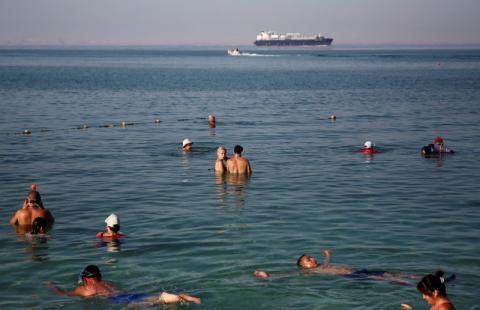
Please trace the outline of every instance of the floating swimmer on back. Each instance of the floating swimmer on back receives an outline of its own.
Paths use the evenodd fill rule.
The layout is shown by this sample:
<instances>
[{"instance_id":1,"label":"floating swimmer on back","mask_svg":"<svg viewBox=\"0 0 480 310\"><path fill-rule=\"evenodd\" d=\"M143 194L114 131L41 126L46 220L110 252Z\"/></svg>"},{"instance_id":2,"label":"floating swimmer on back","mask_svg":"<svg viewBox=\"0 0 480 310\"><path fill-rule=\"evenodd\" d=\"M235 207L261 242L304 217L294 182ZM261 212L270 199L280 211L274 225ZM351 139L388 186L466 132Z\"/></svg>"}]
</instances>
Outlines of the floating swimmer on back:
<instances>
[{"instance_id":1,"label":"floating swimmer on back","mask_svg":"<svg viewBox=\"0 0 480 310\"><path fill-rule=\"evenodd\" d=\"M119 239L125 236L127 236L126 235L120 232L120 222L118 216L112 213L105 220L107 232L98 232L96 236L98 238Z\"/></svg>"},{"instance_id":2,"label":"floating swimmer on back","mask_svg":"<svg viewBox=\"0 0 480 310\"><path fill-rule=\"evenodd\" d=\"M444 144L443 138L439 136L438 135L435 139L433 144L429 144L424 146L421 150L422 155L426 156L433 155L452 153L455 153L454 150L447 148Z\"/></svg>"},{"instance_id":3,"label":"floating swimmer on back","mask_svg":"<svg viewBox=\"0 0 480 310\"><path fill-rule=\"evenodd\" d=\"M373 142L369 141L367 141L364 143L364 147L358 151L364 154L370 154L368 155L379 153L381 152L377 150L374 145Z\"/></svg>"}]
</instances>

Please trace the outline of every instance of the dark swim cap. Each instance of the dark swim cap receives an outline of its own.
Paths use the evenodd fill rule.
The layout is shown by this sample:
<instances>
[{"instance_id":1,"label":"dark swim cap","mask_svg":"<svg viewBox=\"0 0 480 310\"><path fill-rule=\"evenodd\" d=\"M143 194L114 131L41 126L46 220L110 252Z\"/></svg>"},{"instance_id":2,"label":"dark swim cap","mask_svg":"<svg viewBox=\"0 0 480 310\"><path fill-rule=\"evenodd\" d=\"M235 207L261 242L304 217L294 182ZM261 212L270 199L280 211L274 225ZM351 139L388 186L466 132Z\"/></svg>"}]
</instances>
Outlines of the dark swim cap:
<instances>
[{"instance_id":1,"label":"dark swim cap","mask_svg":"<svg viewBox=\"0 0 480 310\"><path fill-rule=\"evenodd\" d=\"M82 274L82 278L96 278L100 280L101 280L101 274L99 268L95 265L89 265L83 270Z\"/></svg>"}]
</instances>

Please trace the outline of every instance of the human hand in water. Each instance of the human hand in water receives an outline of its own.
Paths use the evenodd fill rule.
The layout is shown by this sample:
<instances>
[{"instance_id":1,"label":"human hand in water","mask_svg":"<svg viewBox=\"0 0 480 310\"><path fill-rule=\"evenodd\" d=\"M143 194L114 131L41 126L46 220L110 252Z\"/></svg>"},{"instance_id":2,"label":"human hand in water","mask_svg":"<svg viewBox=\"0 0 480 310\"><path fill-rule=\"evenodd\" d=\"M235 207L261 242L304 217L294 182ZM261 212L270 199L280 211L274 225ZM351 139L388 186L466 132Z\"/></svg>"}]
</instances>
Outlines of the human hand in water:
<instances>
[{"instance_id":1,"label":"human hand in water","mask_svg":"<svg viewBox=\"0 0 480 310\"><path fill-rule=\"evenodd\" d=\"M264 278L268 278L269 276L269 274L267 272L263 271L256 271L252 274L256 277Z\"/></svg>"},{"instance_id":2,"label":"human hand in water","mask_svg":"<svg viewBox=\"0 0 480 310\"><path fill-rule=\"evenodd\" d=\"M401 304L401 308L405 310L413 310L413 307L407 304Z\"/></svg>"},{"instance_id":3,"label":"human hand in water","mask_svg":"<svg viewBox=\"0 0 480 310\"><path fill-rule=\"evenodd\" d=\"M44 284L47 285L45 286L51 289L57 294L61 295L64 294L64 291L58 287L52 282L48 282Z\"/></svg>"},{"instance_id":4,"label":"human hand in water","mask_svg":"<svg viewBox=\"0 0 480 310\"><path fill-rule=\"evenodd\" d=\"M323 255L326 257L330 258L331 256L331 251L329 249L325 249L323 252Z\"/></svg>"}]
</instances>

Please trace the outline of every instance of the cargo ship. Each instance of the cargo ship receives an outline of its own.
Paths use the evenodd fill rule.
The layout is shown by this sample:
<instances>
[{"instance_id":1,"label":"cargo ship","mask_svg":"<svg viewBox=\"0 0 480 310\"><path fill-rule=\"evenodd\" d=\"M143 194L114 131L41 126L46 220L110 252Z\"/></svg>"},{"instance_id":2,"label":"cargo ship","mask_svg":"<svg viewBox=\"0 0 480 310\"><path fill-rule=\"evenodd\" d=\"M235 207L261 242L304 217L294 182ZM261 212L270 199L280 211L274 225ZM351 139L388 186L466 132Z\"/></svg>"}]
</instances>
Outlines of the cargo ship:
<instances>
[{"instance_id":1,"label":"cargo ship","mask_svg":"<svg viewBox=\"0 0 480 310\"><path fill-rule=\"evenodd\" d=\"M258 34L254 43L257 46L311 46L324 45L329 46L333 42L333 38L327 38L320 34L313 36L305 36L300 33L295 33L277 34L272 31L263 31Z\"/></svg>"}]
</instances>

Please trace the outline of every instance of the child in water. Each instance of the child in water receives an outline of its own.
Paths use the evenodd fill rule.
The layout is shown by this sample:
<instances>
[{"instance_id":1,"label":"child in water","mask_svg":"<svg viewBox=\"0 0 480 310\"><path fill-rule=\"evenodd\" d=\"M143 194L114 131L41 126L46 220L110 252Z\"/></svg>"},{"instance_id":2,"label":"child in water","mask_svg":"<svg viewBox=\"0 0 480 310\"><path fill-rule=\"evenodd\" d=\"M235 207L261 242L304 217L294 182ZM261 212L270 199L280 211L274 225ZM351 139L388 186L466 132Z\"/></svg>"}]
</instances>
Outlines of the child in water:
<instances>
[{"instance_id":1,"label":"child in water","mask_svg":"<svg viewBox=\"0 0 480 310\"><path fill-rule=\"evenodd\" d=\"M107 232L98 232L97 234L97 238L101 238L118 239L124 237L125 235L120 232L119 233L120 228L120 224L118 216L112 213L105 220Z\"/></svg>"}]
</instances>

